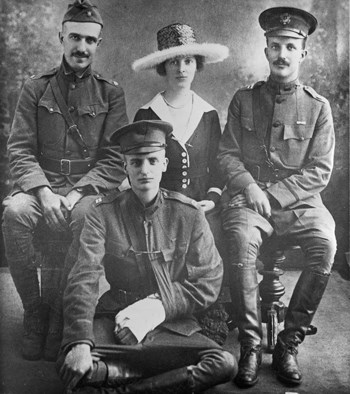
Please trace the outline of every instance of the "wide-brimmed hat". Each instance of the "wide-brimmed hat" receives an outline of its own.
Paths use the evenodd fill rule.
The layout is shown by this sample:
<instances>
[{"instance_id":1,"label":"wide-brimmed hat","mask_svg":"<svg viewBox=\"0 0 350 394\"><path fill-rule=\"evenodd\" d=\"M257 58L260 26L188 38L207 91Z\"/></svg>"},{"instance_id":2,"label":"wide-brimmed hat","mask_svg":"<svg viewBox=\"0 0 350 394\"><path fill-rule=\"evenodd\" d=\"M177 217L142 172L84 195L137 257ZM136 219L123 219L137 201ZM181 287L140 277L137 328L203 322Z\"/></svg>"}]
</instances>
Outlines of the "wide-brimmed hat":
<instances>
[{"instance_id":1,"label":"wide-brimmed hat","mask_svg":"<svg viewBox=\"0 0 350 394\"><path fill-rule=\"evenodd\" d=\"M157 33L158 50L133 62L132 67L134 71L139 71L153 68L169 59L180 56L194 56L196 55L203 56L205 63L214 63L222 61L228 57L229 53L229 48L221 44L209 43L197 43L195 34L193 30L189 25L179 23L175 23L161 29Z\"/></svg>"}]
</instances>

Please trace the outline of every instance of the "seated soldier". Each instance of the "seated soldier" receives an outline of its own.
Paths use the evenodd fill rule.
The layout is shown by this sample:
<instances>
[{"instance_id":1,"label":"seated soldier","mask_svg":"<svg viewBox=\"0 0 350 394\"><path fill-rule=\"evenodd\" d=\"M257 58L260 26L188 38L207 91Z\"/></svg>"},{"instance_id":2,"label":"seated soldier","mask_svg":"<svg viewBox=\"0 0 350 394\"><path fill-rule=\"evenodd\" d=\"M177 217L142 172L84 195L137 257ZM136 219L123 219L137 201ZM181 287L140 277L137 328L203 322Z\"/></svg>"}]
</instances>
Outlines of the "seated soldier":
<instances>
[{"instance_id":1,"label":"seated soldier","mask_svg":"<svg viewBox=\"0 0 350 394\"><path fill-rule=\"evenodd\" d=\"M64 295L64 318L65 322L61 355L57 363L59 374L68 390L76 388L82 392L143 393L165 393L199 392L211 386L229 381L238 369L235 358L216 343L200 333L200 327L193 314L202 311L215 302L219 294L223 275L223 266L204 214L196 202L178 193L159 188L162 172L166 171L168 160L165 156L166 138L172 132L172 126L167 122L156 120L135 122L116 131L111 141L120 144L131 189L98 199L86 217L81 237L78 258L69 276ZM103 295L97 309L103 299L114 312L112 321L107 318L94 320L99 292L99 279L104 273L112 289ZM113 338L108 346L99 346L96 326L104 330L104 336Z\"/></svg>"},{"instance_id":2,"label":"seated soldier","mask_svg":"<svg viewBox=\"0 0 350 394\"><path fill-rule=\"evenodd\" d=\"M9 165L13 183L13 191L4 201L3 232L7 263L24 308L24 334L21 341L23 358L30 360L39 360L43 355L46 360L56 360L61 340L60 300L57 296L57 303L48 316L46 305L42 301L34 259L33 233L44 224L53 233L71 231L74 239L79 239L82 222L86 211L98 193L105 193L120 186L125 178L121 155L110 151L109 137L115 129L128 123L123 89L115 82L107 80L91 68L100 43L103 24L99 10L88 0L76 0L69 5L62 21L62 29L58 36L64 52L60 66L32 77L25 82L17 106L8 142ZM66 265L68 272L71 262L67 258Z\"/></svg>"}]
</instances>

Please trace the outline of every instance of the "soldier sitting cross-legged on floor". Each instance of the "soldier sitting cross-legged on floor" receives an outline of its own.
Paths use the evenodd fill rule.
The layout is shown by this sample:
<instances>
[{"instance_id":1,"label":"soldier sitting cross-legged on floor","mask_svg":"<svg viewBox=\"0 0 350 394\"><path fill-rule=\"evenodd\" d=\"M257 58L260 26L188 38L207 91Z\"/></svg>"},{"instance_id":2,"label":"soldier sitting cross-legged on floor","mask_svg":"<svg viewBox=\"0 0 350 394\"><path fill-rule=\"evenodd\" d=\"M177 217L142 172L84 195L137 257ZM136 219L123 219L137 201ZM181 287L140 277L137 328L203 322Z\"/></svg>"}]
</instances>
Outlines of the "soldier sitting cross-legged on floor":
<instances>
[{"instance_id":1,"label":"soldier sitting cross-legged on floor","mask_svg":"<svg viewBox=\"0 0 350 394\"><path fill-rule=\"evenodd\" d=\"M69 276L64 295L64 332L61 353L57 365L59 374L68 390L75 389L79 392L104 393L175 393L200 392L210 387L230 380L238 370L235 358L210 339L199 333L200 327L194 316L214 303L219 294L223 275L222 261L215 246L212 234L203 212L195 201L179 193L159 188L159 184L168 162L165 156L166 139L173 129L169 123L159 120L138 122L119 128L112 137L112 142L120 144L131 189L98 198L86 217L81 236L77 260ZM99 300L99 279L104 274L111 287Z\"/></svg>"}]
</instances>

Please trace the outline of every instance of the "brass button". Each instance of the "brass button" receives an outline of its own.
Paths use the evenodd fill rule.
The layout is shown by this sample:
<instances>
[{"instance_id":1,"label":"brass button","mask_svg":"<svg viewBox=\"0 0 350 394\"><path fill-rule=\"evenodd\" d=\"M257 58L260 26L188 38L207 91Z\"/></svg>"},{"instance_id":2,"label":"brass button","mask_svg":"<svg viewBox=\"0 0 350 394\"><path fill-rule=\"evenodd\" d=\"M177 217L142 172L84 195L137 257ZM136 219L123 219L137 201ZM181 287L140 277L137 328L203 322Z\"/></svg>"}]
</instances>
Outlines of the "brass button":
<instances>
[{"instance_id":1,"label":"brass button","mask_svg":"<svg viewBox=\"0 0 350 394\"><path fill-rule=\"evenodd\" d=\"M71 85L71 89L74 90L76 87L76 85L72 83Z\"/></svg>"},{"instance_id":2,"label":"brass button","mask_svg":"<svg viewBox=\"0 0 350 394\"><path fill-rule=\"evenodd\" d=\"M188 188L187 187L187 184L183 184L182 187L184 189Z\"/></svg>"},{"instance_id":3,"label":"brass button","mask_svg":"<svg viewBox=\"0 0 350 394\"><path fill-rule=\"evenodd\" d=\"M188 175L187 174L187 171L183 171L182 174L184 176Z\"/></svg>"},{"instance_id":4,"label":"brass button","mask_svg":"<svg viewBox=\"0 0 350 394\"><path fill-rule=\"evenodd\" d=\"M181 157L186 157L188 155L184 152L183 151L181 155L183 156Z\"/></svg>"},{"instance_id":5,"label":"brass button","mask_svg":"<svg viewBox=\"0 0 350 394\"><path fill-rule=\"evenodd\" d=\"M69 108L69 112L73 112L75 109L75 107L74 106L70 106Z\"/></svg>"},{"instance_id":6,"label":"brass button","mask_svg":"<svg viewBox=\"0 0 350 394\"><path fill-rule=\"evenodd\" d=\"M185 164L187 163L187 159L182 159L182 163Z\"/></svg>"},{"instance_id":7,"label":"brass button","mask_svg":"<svg viewBox=\"0 0 350 394\"><path fill-rule=\"evenodd\" d=\"M271 152L275 152L276 151L276 147L272 146L271 145L270 150Z\"/></svg>"},{"instance_id":8,"label":"brass button","mask_svg":"<svg viewBox=\"0 0 350 394\"><path fill-rule=\"evenodd\" d=\"M282 123L280 121L276 121L273 123L273 127L277 127L281 126Z\"/></svg>"}]
</instances>

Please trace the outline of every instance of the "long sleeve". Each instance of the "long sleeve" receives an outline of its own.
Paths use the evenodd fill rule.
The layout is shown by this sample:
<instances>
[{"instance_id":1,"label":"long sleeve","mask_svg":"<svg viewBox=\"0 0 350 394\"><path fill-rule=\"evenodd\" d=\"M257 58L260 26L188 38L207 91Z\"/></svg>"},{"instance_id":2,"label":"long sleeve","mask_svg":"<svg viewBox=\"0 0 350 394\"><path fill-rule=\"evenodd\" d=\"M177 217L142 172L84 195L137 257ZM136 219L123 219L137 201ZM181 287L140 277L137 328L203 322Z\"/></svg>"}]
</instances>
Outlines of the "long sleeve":
<instances>
[{"instance_id":1,"label":"long sleeve","mask_svg":"<svg viewBox=\"0 0 350 394\"><path fill-rule=\"evenodd\" d=\"M26 192L34 188L41 186L46 186L50 187L50 183L40 165L38 161L38 136L37 109L39 99L35 90L35 84L33 80L29 79L25 83L21 92L17 106L8 142L9 166L12 179L22 190Z\"/></svg>"}]
</instances>

